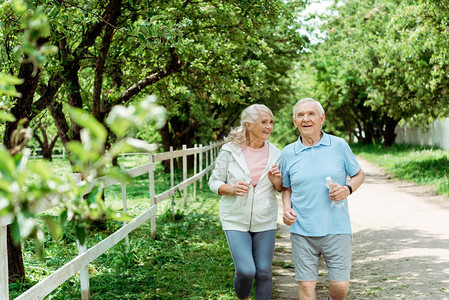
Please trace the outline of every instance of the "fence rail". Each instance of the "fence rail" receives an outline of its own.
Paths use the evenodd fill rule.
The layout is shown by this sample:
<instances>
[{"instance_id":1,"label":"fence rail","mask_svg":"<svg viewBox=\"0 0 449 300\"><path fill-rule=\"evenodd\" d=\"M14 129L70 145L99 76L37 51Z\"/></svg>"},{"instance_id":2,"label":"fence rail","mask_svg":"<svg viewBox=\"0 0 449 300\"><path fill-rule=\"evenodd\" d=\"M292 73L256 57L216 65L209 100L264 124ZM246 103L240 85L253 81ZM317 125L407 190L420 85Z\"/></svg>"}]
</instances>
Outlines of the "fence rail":
<instances>
[{"instance_id":1,"label":"fence rail","mask_svg":"<svg viewBox=\"0 0 449 300\"><path fill-rule=\"evenodd\" d=\"M125 238L125 251L129 252L128 234L146 222L151 218L151 235L155 238L156 230L155 218L157 211L157 204L169 198L173 198L176 192L182 190L184 191L184 204L187 205L187 187L193 184L193 198L196 198L196 182L209 173L213 167L213 161L218 153L218 149L223 142L192 148L188 148L184 145L182 150L173 151L172 147L169 152L153 154L149 154L149 163L126 170L122 166L122 171L132 178L145 174L149 174L150 208L145 211L128 223L124 223L123 227L89 249L86 248L87 241L84 245L79 245L79 255L16 298L17 300L32 299L42 299L75 274L80 272L81 296L83 300L90 299L89 282L87 265ZM12 221L12 216L8 215L0 218L0 300L9 299L7 241L7 227ZM170 160L170 174L171 188L155 196L154 179L155 162ZM91 188L99 181L103 181L106 187L121 183L123 211L127 211L126 190L126 184L110 178L102 177L91 183ZM174 169L173 159L182 158L183 170L183 181L174 185ZM42 200L38 212L42 212L55 206L55 198L48 197ZM194 156L194 175L187 179L187 158L190 154ZM199 187L202 188L202 180Z\"/></svg>"}]
</instances>

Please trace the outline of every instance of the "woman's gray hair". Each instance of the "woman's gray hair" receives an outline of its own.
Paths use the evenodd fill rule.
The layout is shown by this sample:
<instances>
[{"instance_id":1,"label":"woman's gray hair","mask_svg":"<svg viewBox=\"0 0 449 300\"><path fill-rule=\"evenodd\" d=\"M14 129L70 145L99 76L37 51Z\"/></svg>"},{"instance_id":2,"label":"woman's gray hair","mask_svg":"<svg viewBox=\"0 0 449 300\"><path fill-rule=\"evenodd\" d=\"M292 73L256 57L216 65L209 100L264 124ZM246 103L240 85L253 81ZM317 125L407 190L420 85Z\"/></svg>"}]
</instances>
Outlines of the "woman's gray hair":
<instances>
[{"instance_id":1,"label":"woman's gray hair","mask_svg":"<svg viewBox=\"0 0 449 300\"><path fill-rule=\"evenodd\" d=\"M246 144L247 138L247 128L245 123L254 123L261 115L263 111L269 114L273 117L271 110L266 106L262 104L253 104L242 111L240 119L240 126L237 127L231 130L229 134L225 139L226 142L230 142L240 146Z\"/></svg>"},{"instance_id":2,"label":"woman's gray hair","mask_svg":"<svg viewBox=\"0 0 449 300\"><path fill-rule=\"evenodd\" d=\"M304 102L311 101L309 102L314 102L317 106L319 113L320 116L324 114L324 110L322 106L319 102L312 98L303 98L297 102L293 108L293 117L295 117L295 113L296 107L300 104Z\"/></svg>"}]
</instances>

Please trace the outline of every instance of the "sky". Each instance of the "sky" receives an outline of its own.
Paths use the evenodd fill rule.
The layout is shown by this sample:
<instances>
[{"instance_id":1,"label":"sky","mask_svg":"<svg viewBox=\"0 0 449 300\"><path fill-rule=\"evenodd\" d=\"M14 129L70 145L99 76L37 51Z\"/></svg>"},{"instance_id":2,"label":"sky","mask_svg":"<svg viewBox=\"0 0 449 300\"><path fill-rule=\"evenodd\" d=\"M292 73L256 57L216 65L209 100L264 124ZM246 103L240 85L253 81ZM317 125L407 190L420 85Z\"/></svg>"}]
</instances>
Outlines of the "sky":
<instances>
[{"instance_id":1,"label":"sky","mask_svg":"<svg viewBox=\"0 0 449 300\"><path fill-rule=\"evenodd\" d=\"M301 23L307 25L320 24L320 20L317 18L310 20L306 21L304 20L309 14L314 13L321 13L326 12L327 8L334 2L331 0L315 0L309 5L308 5L301 15L300 20ZM304 28L299 31L302 35L307 35L312 43L318 43L319 39L324 37L324 33L322 33L317 29L311 32L309 32Z\"/></svg>"}]
</instances>

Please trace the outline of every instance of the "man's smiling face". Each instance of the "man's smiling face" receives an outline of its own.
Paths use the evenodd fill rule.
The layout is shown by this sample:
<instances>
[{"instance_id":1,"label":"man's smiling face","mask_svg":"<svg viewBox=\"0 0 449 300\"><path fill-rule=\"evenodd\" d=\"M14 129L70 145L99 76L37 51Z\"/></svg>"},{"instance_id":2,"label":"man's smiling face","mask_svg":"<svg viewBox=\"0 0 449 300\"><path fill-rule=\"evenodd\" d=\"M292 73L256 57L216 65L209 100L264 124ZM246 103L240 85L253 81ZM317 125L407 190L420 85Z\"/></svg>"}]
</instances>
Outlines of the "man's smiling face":
<instances>
[{"instance_id":1,"label":"man's smiling face","mask_svg":"<svg viewBox=\"0 0 449 300\"><path fill-rule=\"evenodd\" d=\"M318 107L314 101L305 101L296 106L295 113L293 120L294 126L300 130L301 136L306 137L314 137L319 136L321 131L321 127L325 118L323 113L320 117Z\"/></svg>"}]
</instances>

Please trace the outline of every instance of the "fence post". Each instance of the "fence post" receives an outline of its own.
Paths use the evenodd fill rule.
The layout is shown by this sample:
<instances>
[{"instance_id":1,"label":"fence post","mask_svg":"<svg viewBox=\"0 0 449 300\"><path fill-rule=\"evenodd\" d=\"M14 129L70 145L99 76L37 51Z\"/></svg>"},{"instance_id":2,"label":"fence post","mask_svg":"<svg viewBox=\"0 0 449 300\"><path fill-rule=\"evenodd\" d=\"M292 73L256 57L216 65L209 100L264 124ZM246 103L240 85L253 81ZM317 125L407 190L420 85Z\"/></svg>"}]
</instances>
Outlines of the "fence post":
<instances>
[{"instance_id":1,"label":"fence post","mask_svg":"<svg viewBox=\"0 0 449 300\"><path fill-rule=\"evenodd\" d=\"M154 164L153 155L149 153L149 162L151 165L149 173L149 183L150 203L151 207L158 204L156 203L155 202L155 192L154 173L154 169L155 171ZM154 214L151 218L151 235L152 239L156 239L156 219Z\"/></svg>"},{"instance_id":2,"label":"fence post","mask_svg":"<svg viewBox=\"0 0 449 300\"><path fill-rule=\"evenodd\" d=\"M199 172L202 172L203 168L203 145L201 144L198 146L200 147L199 158ZM200 180L199 188L202 189L203 189L203 175Z\"/></svg>"},{"instance_id":3,"label":"fence post","mask_svg":"<svg viewBox=\"0 0 449 300\"><path fill-rule=\"evenodd\" d=\"M212 165L214 161L214 145L215 144L211 143L211 147L209 151L210 151L210 165Z\"/></svg>"},{"instance_id":4,"label":"fence post","mask_svg":"<svg viewBox=\"0 0 449 300\"><path fill-rule=\"evenodd\" d=\"M81 296L82 300L89 300L90 298L89 276L88 269L88 265L84 266L86 267L81 268L80 273L80 274ZM81 243L77 240L79 256L87 250L87 240L84 241L84 244L79 244Z\"/></svg>"},{"instance_id":5,"label":"fence post","mask_svg":"<svg viewBox=\"0 0 449 300\"><path fill-rule=\"evenodd\" d=\"M7 225L3 226L0 226L0 275L1 273L0 280L0 299L9 299L9 282L8 265L7 242Z\"/></svg>"},{"instance_id":6,"label":"fence post","mask_svg":"<svg viewBox=\"0 0 449 300\"><path fill-rule=\"evenodd\" d=\"M215 161L218 156L219 150L220 150L219 145L218 141L216 144L215 151Z\"/></svg>"},{"instance_id":7,"label":"fence post","mask_svg":"<svg viewBox=\"0 0 449 300\"><path fill-rule=\"evenodd\" d=\"M174 167L173 150L173 146L170 146L170 184L171 184L170 187L173 188L174 186ZM171 199L172 215L174 221L175 213L175 197L176 196L172 195Z\"/></svg>"},{"instance_id":8,"label":"fence post","mask_svg":"<svg viewBox=\"0 0 449 300\"><path fill-rule=\"evenodd\" d=\"M206 155L206 168L209 167L209 152L207 149L205 153ZM209 173L209 171L204 175L206 175L206 179ZM210 143L209 146L211 145Z\"/></svg>"},{"instance_id":9,"label":"fence post","mask_svg":"<svg viewBox=\"0 0 449 300\"><path fill-rule=\"evenodd\" d=\"M197 155L198 147L196 143L194 146L195 150L194 155L194 159L193 174L195 176L197 173ZM195 202L196 196L196 181L194 181L193 184L193 199Z\"/></svg>"},{"instance_id":10,"label":"fence post","mask_svg":"<svg viewBox=\"0 0 449 300\"><path fill-rule=\"evenodd\" d=\"M126 183L122 182L121 184L122 200L122 209L124 214L128 213L127 212L127 198L126 187ZM125 253L129 253L129 237L130 236L126 235L125 240ZM120 164L120 168L123 173L125 172L125 168L123 164ZM127 223L125 220L123 223L123 225L124 227Z\"/></svg>"},{"instance_id":11,"label":"fence post","mask_svg":"<svg viewBox=\"0 0 449 300\"><path fill-rule=\"evenodd\" d=\"M88 265L86 265L86 266L80 269L80 278L81 292L81 296L82 300L89 300L90 298L89 276L88 269ZM79 255L83 253L87 250L87 237L84 241L84 244L81 244L77 238L78 251ZM74 173L73 172L72 177L75 183L80 183L82 178L80 173Z\"/></svg>"},{"instance_id":12,"label":"fence post","mask_svg":"<svg viewBox=\"0 0 449 300\"><path fill-rule=\"evenodd\" d=\"M187 180L187 156L185 152L187 150L187 146L184 144L182 147L183 153L182 157L183 163L183 181ZM184 192L184 206L187 207L187 188L186 186L183 188Z\"/></svg>"}]
</instances>

